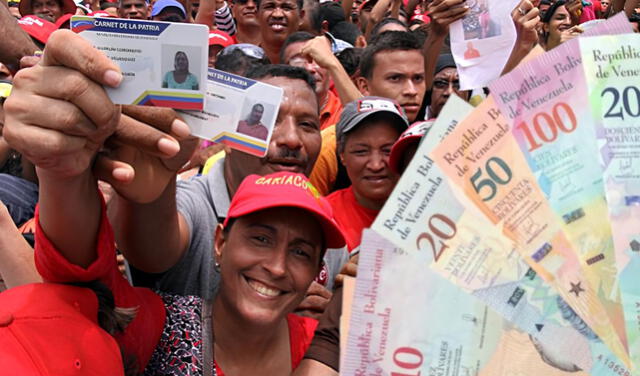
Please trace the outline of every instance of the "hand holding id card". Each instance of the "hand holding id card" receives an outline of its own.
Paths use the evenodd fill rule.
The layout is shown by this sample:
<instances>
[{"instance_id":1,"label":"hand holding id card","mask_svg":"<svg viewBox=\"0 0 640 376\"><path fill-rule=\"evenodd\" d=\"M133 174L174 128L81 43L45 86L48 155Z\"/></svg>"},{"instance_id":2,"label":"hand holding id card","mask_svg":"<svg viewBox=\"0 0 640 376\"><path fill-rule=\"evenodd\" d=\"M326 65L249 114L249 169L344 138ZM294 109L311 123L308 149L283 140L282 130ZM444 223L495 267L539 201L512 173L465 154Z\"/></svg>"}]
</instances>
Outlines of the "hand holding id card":
<instances>
[{"instance_id":1,"label":"hand holding id card","mask_svg":"<svg viewBox=\"0 0 640 376\"><path fill-rule=\"evenodd\" d=\"M266 154L276 121L283 95L283 89L272 85L213 69L209 69L206 105L204 111L185 111L180 114L190 127L193 135L218 143L222 143L236 149L253 155L262 157Z\"/></svg>"},{"instance_id":2,"label":"hand holding id card","mask_svg":"<svg viewBox=\"0 0 640 376\"><path fill-rule=\"evenodd\" d=\"M208 29L204 25L107 18L96 18L85 16L74 16L71 20L71 29L93 44L95 47L120 66L124 79L118 88L105 88L114 104L149 105L179 109L200 110L204 109L208 50Z\"/></svg>"}]
</instances>

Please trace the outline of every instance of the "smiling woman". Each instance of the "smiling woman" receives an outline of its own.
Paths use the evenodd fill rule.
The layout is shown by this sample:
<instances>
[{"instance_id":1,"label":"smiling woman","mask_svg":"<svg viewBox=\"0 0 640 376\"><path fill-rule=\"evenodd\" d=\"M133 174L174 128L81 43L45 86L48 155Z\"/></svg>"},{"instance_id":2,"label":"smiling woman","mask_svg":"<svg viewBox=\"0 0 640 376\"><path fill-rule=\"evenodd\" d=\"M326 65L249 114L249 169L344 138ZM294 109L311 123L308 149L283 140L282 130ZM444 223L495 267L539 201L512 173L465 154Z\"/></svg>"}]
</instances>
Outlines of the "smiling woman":
<instances>
[{"instance_id":1,"label":"smiling woman","mask_svg":"<svg viewBox=\"0 0 640 376\"><path fill-rule=\"evenodd\" d=\"M570 14L566 6L566 0L558 0L557 2L553 3L547 11L542 19L543 27L544 46L547 51L559 45L563 42L580 34L582 31L573 25Z\"/></svg>"},{"instance_id":2,"label":"smiling woman","mask_svg":"<svg viewBox=\"0 0 640 376\"><path fill-rule=\"evenodd\" d=\"M114 240L103 205L98 234L94 234L99 241L97 251L87 250L98 256L84 272L65 257L70 251L55 248L56 231L39 233L36 252L39 271L47 280L72 282L88 277L100 279L113 291L117 306L137 307L137 315L121 339L125 345L135 343L134 350L145 375L288 375L297 367L311 341L317 321L293 314L319 270L326 248L341 248L344 244L344 237L333 217L331 208L310 184L304 175L286 172L264 176L250 175L239 186L232 200L225 222L216 228L215 264L221 275L220 289L212 302L195 297L160 293L161 301L147 289L133 288L118 273L115 258ZM44 206L39 215L63 217L67 214L49 213ZM44 180L45 189L51 184ZM144 344L138 340L144 336Z\"/></svg>"},{"instance_id":3,"label":"smiling woman","mask_svg":"<svg viewBox=\"0 0 640 376\"><path fill-rule=\"evenodd\" d=\"M409 126L403 111L397 103L386 98L376 97L364 97L346 105L336 127L336 133L339 156L352 183L351 187L334 192L326 198L332 206L336 220L345 233L348 249L351 252L360 245L362 229L370 226L396 185L399 177L389 166L389 157L391 148L402 132Z\"/></svg>"}]
</instances>

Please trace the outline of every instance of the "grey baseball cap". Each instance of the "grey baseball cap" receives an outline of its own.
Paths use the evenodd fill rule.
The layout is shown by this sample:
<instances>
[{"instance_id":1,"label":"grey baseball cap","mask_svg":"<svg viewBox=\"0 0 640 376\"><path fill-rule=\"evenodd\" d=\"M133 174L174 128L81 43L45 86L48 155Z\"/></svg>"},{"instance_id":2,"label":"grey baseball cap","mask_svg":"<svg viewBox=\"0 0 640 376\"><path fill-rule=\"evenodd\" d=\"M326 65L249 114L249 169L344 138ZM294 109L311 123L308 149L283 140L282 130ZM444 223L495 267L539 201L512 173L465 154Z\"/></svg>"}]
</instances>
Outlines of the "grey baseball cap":
<instances>
[{"instance_id":1,"label":"grey baseball cap","mask_svg":"<svg viewBox=\"0 0 640 376\"><path fill-rule=\"evenodd\" d=\"M351 131L366 119L375 114L387 113L395 120L395 124L401 132L407 129L409 125L407 118L401 106L395 101L387 98L372 96L366 96L351 102L344 106L342 113L336 127L336 137Z\"/></svg>"}]
</instances>

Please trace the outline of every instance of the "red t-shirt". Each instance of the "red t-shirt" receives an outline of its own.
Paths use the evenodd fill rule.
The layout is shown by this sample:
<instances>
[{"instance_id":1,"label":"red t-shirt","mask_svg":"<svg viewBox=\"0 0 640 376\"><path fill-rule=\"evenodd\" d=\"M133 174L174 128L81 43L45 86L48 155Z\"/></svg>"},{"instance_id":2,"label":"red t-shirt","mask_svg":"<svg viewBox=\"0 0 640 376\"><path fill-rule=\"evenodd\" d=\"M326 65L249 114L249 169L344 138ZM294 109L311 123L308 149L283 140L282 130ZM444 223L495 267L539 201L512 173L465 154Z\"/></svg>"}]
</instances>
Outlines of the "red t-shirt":
<instances>
[{"instance_id":1,"label":"red t-shirt","mask_svg":"<svg viewBox=\"0 0 640 376\"><path fill-rule=\"evenodd\" d=\"M379 211L366 208L362 206L357 202L352 186L336 191L326 197L333 210L335 220L341 228L346 238L348 250L350 252L361 244L362 230L370 227L375 219Z\"/></svg>"},{"instance_id":2,"label":"red t-shirt","mask_svg":"<svg viewBox=\"0 0 640 376\"><path fill-rule=\"evenodd\" d=\"M292 370L295 370L303 358L305 353L311 342L316 328L318 324L317 320L292 314L287 315L288 326L289 330ZM219 368L217 362L215 362L216 372L217 376L224 376L224 372Z\"/></svg>"},{"instance_id":3,"label":"red t-shirt","mask_svg":"<svg viewBox=\"0 0 640 376\"><path fill-rule=\"evenodd\" d=\"M246 120L241 120L238 124L236 131L243 134L266 141L268 134L268 129L261 123L251 125L250 126Z\"/></svg>"}]
</instances>

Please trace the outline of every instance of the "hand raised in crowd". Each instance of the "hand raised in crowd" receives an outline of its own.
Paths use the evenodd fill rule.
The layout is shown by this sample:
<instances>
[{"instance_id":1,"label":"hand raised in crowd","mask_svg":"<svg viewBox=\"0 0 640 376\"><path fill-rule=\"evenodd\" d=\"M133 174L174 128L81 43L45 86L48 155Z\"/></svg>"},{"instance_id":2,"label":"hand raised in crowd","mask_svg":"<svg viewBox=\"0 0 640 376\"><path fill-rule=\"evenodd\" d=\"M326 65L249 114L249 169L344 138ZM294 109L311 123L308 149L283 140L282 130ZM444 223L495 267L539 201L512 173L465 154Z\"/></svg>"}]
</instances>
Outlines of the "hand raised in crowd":
<instances>
[{"instance_id":1,"label":"hand raised in crowd","mask_svg":"<svg viewBox=\"0 0 640 376\"><path fill-rule=\"evenodd\" d=\"M102 85L117 86L122 78L118 66L80 37L68 30L61 30L52 34L47 45L47 52L37 64L30 68L21 70L15 75L13 92L5 103L6 118L4 136L8 143L42 170L64 177L78 176L89 168L95 155L106 138L114 132L120 119L120 109L110 101Z\"/></svg>"},{"instance_id":2,"label":"hand raised in crowd","mask_svg":"<svg viewBox=\"0 0 640 376\"><path fill-rule=\"evenodd\" d=\"M575 26L561 32L560 37L560 43L563 43L576 37L583 33L584 31L579 25L575 25Z\"/></svg>"},{"instance_id":3,"label":"hand raised in crowd","mask_svg":"<svg viewBox=\"0 0 640 376\"><path fill-rule=\"evenodd\" d=\"M582 14L583 5L581 0L568 0L565 6L570 15L571 20L574 25L578 25L580 22L580 18Z\"/></svg>"},{"instance_id":4,"label":"hand raised in crowd","mask_svg":"<svg viewBox=\"0 0 640 376\"><path fill-rule=\"evenodd\" d=\"M336 57L332 52L330 42L328 38L324 36L318 36L313 39L309 40L304 46L301 51L305 55L309 56L320 66L324 68L329 68L333 64L340 64Z\"/></svg>"},{"instance_id":5,"label":"hand raised in crowd","mask_svg":"<svg viewBox=\"0 0 640 376\"><path fill-rule=\"evenodd\" d=\"M522 0L514 10L513 10L511 15L515 25L517 34L516 45L518 47L530 49L538 42L538 32L536 28L540 21L539 10L530 0Z\"/></svg>"},{"instance_id":6,"label":"hand raised in crowd","mask_svg":"<svg viewBox=\"0 0 640 376\"><path fill-rule=\"evenodd\" d=\"M112 137L107 140L105 148L96 161L95 173L98 178L111 184L119 194L129 200L139 203L147 203L155 200L163 192L170 180L174 179L177 172L189 161L198 143L198 139L189 135L189 128L172 109L141 106L123 106L121 119ZM114 174L117 170L127 171L127 174Z\"/></svg>"},{"instance_id":7,"label":"hand raised in crowd","mask_svg":"<svg viewBox=\"0 0 640 376\"><path fill-rule=\"evenodd\" d=\"M433 0L427 7L427 11L431 18L430 27L430 33L435 34L435 36L444 37L448 34L450 24L466 16L470 8L465 4L466 0Z\"/></svg>"}]
</instances>

